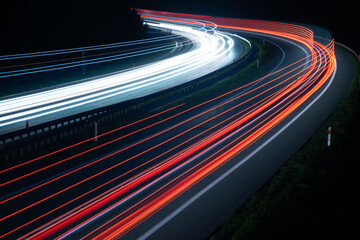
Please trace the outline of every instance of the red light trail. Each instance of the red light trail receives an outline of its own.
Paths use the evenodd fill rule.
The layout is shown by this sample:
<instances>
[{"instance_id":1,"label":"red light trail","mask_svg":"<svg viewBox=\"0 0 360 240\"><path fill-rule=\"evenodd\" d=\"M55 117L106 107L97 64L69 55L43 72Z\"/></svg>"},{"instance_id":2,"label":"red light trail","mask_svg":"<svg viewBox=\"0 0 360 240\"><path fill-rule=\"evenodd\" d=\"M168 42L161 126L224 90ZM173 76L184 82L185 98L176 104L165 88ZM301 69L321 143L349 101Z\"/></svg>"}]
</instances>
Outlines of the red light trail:
<instances>
[{"instance_id":1,"label":"red light trail","mask_svg":"<svg viewBox=\"0 0 360 240\"><path fill-rule=\"evenodd\" d=\"M289 40L306 47L310 54L261 78L194 106L187 107L185 103L97 136L99 139L112 134L119 134L111 140L35 170L36 164L56 155L65 153L91 141L91 138L36 158L28 162L0 171L1 181L0 190L20 185L19 190L0 199L0 209L9 209L6 214L0 216L0 224L7 223L10 227L0 238L16 236L26 233L23 237L29 239L63 238L75 235L87 226L93 224L91 230L78 236L84 239L118 239L162 209L183 193L223 166L274 128L303 105L320 89L324 86L335 70L336 64L333 41L326 45L315 41L312 31L304 27L291 24L261 21L219 18L198 15L167 13L143 10L139 10L145 19L191 24L202 24L214 26L223 29L264 34ZM37 182L27 187L26 179L56 170L71 160L90 158L90 154L120 141L153 129L153 133L111 152L46 180ZM26 224L14 224L13 218L25 216L29 210L33 211L27 218ZM59 200L65 193L73 191L78 194L63 201ZM139 126L139 127L127 134L122 135L121 130ZM24 200L29 196L30 200L15 207L12 202ZM51 204L51 209L35 212L46 204ZM17 177L16 172L20 169L25 169L26 173ZM114 174L120 167L126 169L120 174ZM50 189L55 183L59 183L60 188ZM116 208L119 214L110 214ZM153 121L158 117L164 117L159 121ZM98 223L94 223L101 218L106 219ZM42 197L34 198L38 193ZM102 180L97 183L101 176Z\"/></svg>"}]
</instances>

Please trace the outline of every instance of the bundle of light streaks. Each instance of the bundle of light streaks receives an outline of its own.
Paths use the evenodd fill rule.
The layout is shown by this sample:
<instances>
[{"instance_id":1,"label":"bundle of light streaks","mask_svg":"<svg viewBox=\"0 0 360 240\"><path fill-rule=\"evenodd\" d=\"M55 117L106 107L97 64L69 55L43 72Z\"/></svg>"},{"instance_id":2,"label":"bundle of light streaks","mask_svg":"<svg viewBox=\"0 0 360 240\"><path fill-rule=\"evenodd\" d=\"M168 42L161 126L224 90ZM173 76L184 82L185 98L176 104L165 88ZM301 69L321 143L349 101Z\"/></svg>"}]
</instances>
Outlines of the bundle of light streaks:
<instances>
[{"instance_id":1,"label":"bundle of light streaks","mask_svg":"<svg viewBox=\"0 0 360 240\"><path fill-rule=\"evenodd\" d=\"M238 154L252 143L258 139L269 131L303 103L304 99L306 99L324 83L320 81L316 84L314 79L307 79L303 85L304 91L297 90L298 95L304 94L305 95L295 101L288 103L269 117L252 128L252 130L258 129L250 134L249 131L242 135L202 162L168 183L164 186L141 201L141 203L127 210L122 215L118 215L96 229L85 237L93 239L114 239L120 237L128 231L132 229L165 206L175 198L224 164ZM332 71L326 72L325 67L321 72L325 72L325 76L329 77ZM310 88L309 84L314 85L310 92L303 93ZM78 229L74 228L66 234L68 234ZM247 133L249 136L242 139ZM116 206L112 205L109 209ZM242 141L235 142L240 139ZM230 149L226 149L229 145ZM207 151L206 147L203 151ZM213 135L210 140L214 137Z\"/></svg>"},{"instance_id":2,"label":"bundle of light streaks","mask_svg":"<svg viewBox=\"0 0 360 240\"><path fill-rule=\"evenodd\" d=\"M149 122L148 126L137 130L96 147L69 157L59 164L87 154L107 145L146 130L165 126L162 130L113 152L67 172L14 193L1 200L0 207L9 207L12 201L19 200L27 195L35 194L49 185L65 178L76 179L76 182L66 185L60 190L53 190L44 197L22 206L0 218L1 223L11 223L11 219L26 214L29 210L40 207L69 191L76 189L79 193L76 197L57 203L49 210L42 211L22 225L13 226L9 231L0 237L9 237L18 232L29 231L22 237L32 239L57 238L116 239L124 235L170 203L180 195L213 172L220 168L271 130L302 105L328 81L336 66L333 42L325 46L313 40L309 30L297 33L300 27L293 29L293 25L270 23L266 29L266 22L259 22L259 30L255 25L247 26L243 23L242 27L226 25L231 29L239 29L273 35L293 40L307 47L310 54L289 65L270 74L192 107L183 108L187 105L172 108L158 114L164 117L162 121ZM26 175L17 177L13 175L17 170L90 141L86 140L80 143L33 160L26 164L4 170L0 172L4 180L0 187L6 187L26 180L33 175L47 171L48 167L41 168ZM135 150L131 155L81 179L77 179L75 174L86 171L92 165L107 161L118 154L125 152L131 149ZM110 179L98 181L100 176L108 175L114 170L134 160L138 160L137 166ZM217 23L208 17L189 15L190 19L198 18ZM154 156L146 154L161 148L163 152ZM161 142L155 141L158 136L166 136L166 140ZM120 129L115 129L105 135L116 133ZM151 117L135 123L151 121ZM177 139L187 139L177 144ZM177 14L172 20L179 21ZM167 123L180 118L176 123ZM146 144L146 149L141 148L142 144ZM181 107L181 111L172 113ZM78 207L71 207L75 202ZM49 167L57 167L57 163ZM282 25L285 31L280 31Z\"/></svg>"},{"instance_id":3,"label":"bundle of light streaks","mask_svg":"<svg viewBox=\"0 0 360 240\"><path fill-rule=\"evenodd\" d=\"M174 51L174 43L160 44L154 44L154 42L167 40L165 37L160 39L153 39L150 41L153 45L144 47L144 46L135 48L136 45L145 44L150 44L137 41L131 45L130 44L122 44L111 46L111 48L104 46L100 48L98 47L94 47L90 49L86 48L87 54L83 56L68 58L62 58L53 60L41 61L34 61L33 58L48 57L49 53L42 53L38 55L22 56L22 58L32 58L30 63L0 67L0 78L6 78L25 75L72 68L83 66L88 66L96 64L116 61L120 60L129 59L141 56L170 50ZM52 57L56 54L62 54L85 53L85 50L82 51L78 50L65 50L60 52L52 53ZM190 44L188 40L183 40L179 42L182 47ZM111 50L110 52L91 54L90 51L98 51ZM112 48L128 48L131 46L133 48L131 49L116 50ZM13 58L6 58L4 60L13 60ZM15 56L14 59L18 59Z\"/></svg>"},{"instance_id":4,"label":"bundle of light streaks","mask_svg":"<svg viewBox=\"0 0 360 240\"><path fill-rule=\"evenodd\" d=\"M32 58L48 56L62 55L72 53L77 53L93 51L99 50L110 49L112 52L115 49L125 47L130 47L157 42L160 42L166 40L173 39L175 36L160 36L162 37L157 37L149 39L145 39L123 42L108 44L99 45L84 47L72 48L56 50L44 51L19 54L3 55L0 56L0 61L12 60L19 59ZM10 68L8 66L0 68L3 69ZM38 63L33 63L36 64Z\"/></svg>"},{"instance_id":5,"label":"bundle of light streaks","mask_svg":"<svg viewBox=\"0 0 360 240\"><path fill-rule=\"evenodd\" d=\"M194 79L231 63L236 54L228 54L233 51L234 41L228 36L221 33L210 34L199 29L195 29L191 26L183 26L160 22L156 24L152 23L147 23L151 26L155 26L162 29L170 29L175 33L191 40L195 47L190 51L180 55L133 69L117 74L81 83L47 91L4 100L0 101L0 134L6 131L13 130L12 125L18 123L17 127L25 121L29 121L34 125L47 121L67 116L124 101L145 96L156 92L170 88ZM206 68L210 64L214 66L211 68Z\"/></svg>"}]
</instances>

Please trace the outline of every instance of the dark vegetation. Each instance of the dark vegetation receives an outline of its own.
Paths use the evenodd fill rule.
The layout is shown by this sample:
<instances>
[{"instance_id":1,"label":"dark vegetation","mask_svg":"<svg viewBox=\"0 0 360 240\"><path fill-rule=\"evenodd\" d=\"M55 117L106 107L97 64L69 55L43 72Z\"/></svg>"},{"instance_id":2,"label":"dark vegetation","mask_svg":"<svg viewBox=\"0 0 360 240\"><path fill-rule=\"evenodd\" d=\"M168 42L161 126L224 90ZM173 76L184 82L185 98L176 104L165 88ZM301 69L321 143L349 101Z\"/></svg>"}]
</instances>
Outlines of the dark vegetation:
<instances>
[{"instance_id":1,"label":"dark vegetation","mask_svg":"<svg viewBox=\"0 0 360 240\"><path fill-rule=\"evenodd\" d=\"M360 154L360 141L358 135L360 131L360 99L358 82L359 72L359 65L358 63L351 90L328 120L302 149L294 156L243 206L212 236L209 240L239 239L350 239L357 234L357 222L359 210L358 204L359 198L356 190L359 179L358 170L360 166L359 158ZM332 145L329 149L326 144L328 126L332 126Z\"/></svg>"},{"instance_id":2,"label":"dark vegetation","mask_svg":"<svg viewBox=\"0 0 360 240\"><path fill-rule=\"evenodd\" d=\"M8 0L0 2L0 54L4 54L68 48L118 42L135 39L142 38L145 31L142 21L136 11L120 1L116 0L38 0Z\"/></svg>"}]
</instances>

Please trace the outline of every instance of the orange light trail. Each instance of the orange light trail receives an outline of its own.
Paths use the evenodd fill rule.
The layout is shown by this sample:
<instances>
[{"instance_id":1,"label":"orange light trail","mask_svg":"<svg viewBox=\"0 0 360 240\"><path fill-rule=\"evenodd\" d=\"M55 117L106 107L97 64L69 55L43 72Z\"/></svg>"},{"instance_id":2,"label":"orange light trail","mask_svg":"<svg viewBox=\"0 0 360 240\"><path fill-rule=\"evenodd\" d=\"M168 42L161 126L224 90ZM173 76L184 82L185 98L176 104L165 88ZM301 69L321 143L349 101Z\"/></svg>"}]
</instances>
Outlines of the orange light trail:
<instances>
[{"instance_id":1,"label":"orange light trail","mask_svg":"<svg viewBox=\"0 0 360 240\"><path fill-rule=\"evenodd\" d=\"M308 92L301 98L286 108L282 113L277 115L270 121L265 123L257 130L247 138L234 146L213 160L205 166L195 172L165 191L160 193L156 198L150 201L136 211L124 218L105 230L90 237L94 239L115 239L122 236L128 231L132 229L165 206L174 199L181 194L211 173L220 167L228 161L237 155L247 147L265 134L294 111L310 96L323 85L327 78L323 78L310 92ZM329 77L332 73L332 71L326 71L325 77Z\"/></svg>"},{"instance_id":2,"label":"orange light trail","mask_svg":"<svg viewBox=\"0 0 360 240\"><path fill-rule=\"evenodd\" d=\"M208 128L190 136L181 143L166 150L157 156L140 163L135 167L106 182L100 184L87 192L80 194L67 203L62 203L53 209L34 218L26 224L16 227L0 237L3 238L31 225L37 221L94 192L99 190L121 178L153 162L154 164L122 182L64 214L41 226L23 236L32 239L57 238L65 237L106 213L131 197L145 191L164 178L173 174L173 178L116 216L109 219L85 235L85 239L116 239L122 236L162 209L183 193L231 160L249 146L260 139L300 107L324 85L334 72L335 66L334 41L324 45L315 41L312 31L306 28L291 24L261 21L219 18L197 15L164 13L154 11L138 10L148 19L175 22L183 24L199 24L199 22L183 18L202 20L201 24L210 25L215 22L218 28L260 33L291 40L304 46L310 51L309 55L266 76L179 112L171 113L181 107L186 108L183 104L100 135L102 137L120 130L165 114L172 114L164 119L102 144L21 176L15 177L0 184L0 188L9 185L75 158L79 157L140 132L168 122L176 117L181 117L190 113L194 114L182 121L128 146L45 182L2 200L0 205L10 203L17 198L69 176L127 150L175 130L223 107L226 109L182 131L175 133L162 142L153 145L117 163L62 189L7 215L0 218L0 222L7 220L84 183L132 160L138 159L147 153L178 139L212 121L219 121ZM90 138L75 144L37 158L25 163L0 171L0 174L5 174L81 145L94 139ZM266 78L271 79L235 97L225 98ZM208 104L212 104L222 98L227 99L198 113L195 112ZM225 115L246 104L250 105L229 117ZM192 166L183 172L179 172L182 166ZM162 160L168 154L172 155ZM206 156L207 151L212 154ZM220 121L220 117L226 118Z\"/></svg>"}]
</instances>

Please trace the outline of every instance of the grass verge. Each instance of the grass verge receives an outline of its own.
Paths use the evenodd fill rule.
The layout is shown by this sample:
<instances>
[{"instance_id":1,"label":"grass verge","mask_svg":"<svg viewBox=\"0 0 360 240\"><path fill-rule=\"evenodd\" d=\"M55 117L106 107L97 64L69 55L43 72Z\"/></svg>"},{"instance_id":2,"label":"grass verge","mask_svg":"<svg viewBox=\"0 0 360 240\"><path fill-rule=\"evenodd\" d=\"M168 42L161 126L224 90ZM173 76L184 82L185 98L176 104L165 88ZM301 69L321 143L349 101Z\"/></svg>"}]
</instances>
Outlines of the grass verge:
<instances>
[{"instance_id":1,"label":"grass verge","mask_svg":"<svg viewBox=\"0 0 360 240\"><path fill-rule=\"evenodd\" d=\"M331 116L302 149L297 153L246 203L217 230L210 238L211 240L224 239L304 239L309 237L323 239L346 239L355 235L358 205L356 188L359 181L358 173L360 156L360 143L358 135L360 131L360 100L358 83L359 67L358 63L350 91ZM332 148L326 147L327 129L328 125L337 130L333 134Z\"/></svg>"}]
</instances>

